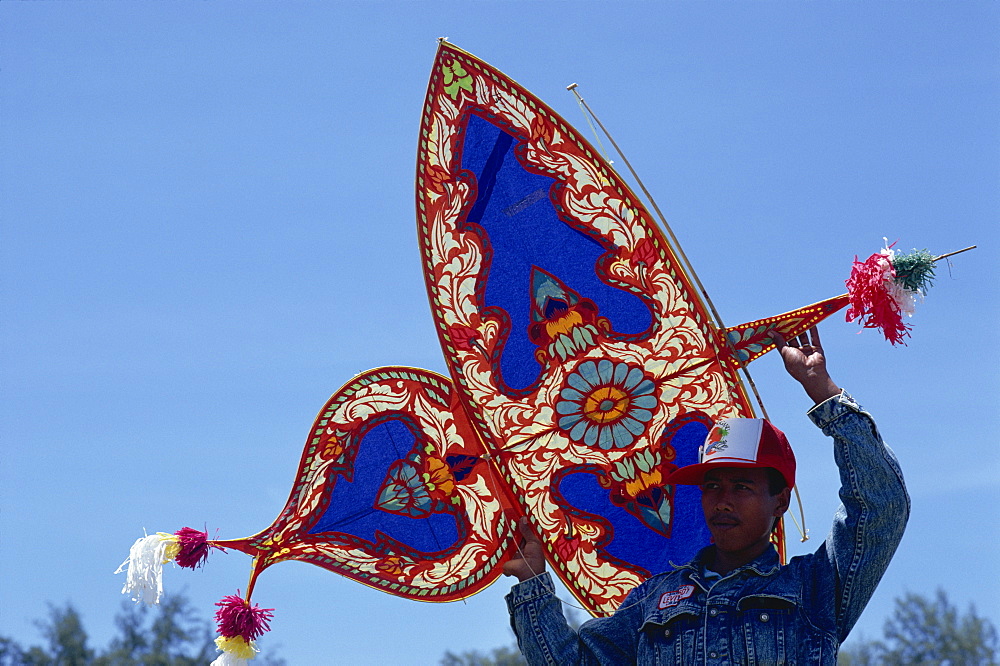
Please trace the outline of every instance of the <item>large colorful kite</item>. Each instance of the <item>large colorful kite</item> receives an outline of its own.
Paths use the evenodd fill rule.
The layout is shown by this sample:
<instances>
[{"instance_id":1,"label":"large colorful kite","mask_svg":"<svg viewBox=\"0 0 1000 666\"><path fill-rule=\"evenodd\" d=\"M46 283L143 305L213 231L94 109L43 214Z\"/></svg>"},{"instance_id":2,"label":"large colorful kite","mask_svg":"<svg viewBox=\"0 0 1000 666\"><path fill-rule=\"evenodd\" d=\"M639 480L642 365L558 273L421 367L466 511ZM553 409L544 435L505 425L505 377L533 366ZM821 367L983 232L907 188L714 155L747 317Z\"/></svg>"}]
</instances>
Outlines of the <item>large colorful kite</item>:
<instances>
[{"instance_id":1,"label":"large colorful kite","mask_svg":"<svg viewBox=\"0 0 1000 666\"><path fill-rule=\"evenodd\" d=\"M211 541L194 529L140 539L133 548L126 591L143 600L159 597L159 568L165 560L196 567L212 547L240 550L253 557L249 589L220 603L220 643L230 664L253 656L251 641L266 627L267 611L249 605L255 579L265 568L287 559L310 562L391 594L424 601L451 601L473 595L494 581L517 546L517 521L523 515L541 539L551 566L582 606L596 614L612 612L634 586L673 563L687 561L708 539L696 488L664 486L663 479L678 466L694 463L713 420L755 414L738 372L772 347L770 330L794 337L850 302L846 294L791 312L725 329L703 300L692 274L631 189L587 141L539 99L486 63L442 40L432 70L420 126L416 200L421 258L432 311L450 377L408 367L377 368L355 377L330 398L311 427L287 504L270 527L249 538ZM869 283L893 278L889 250L870 258ZM857 301L856 317L872 309Z\"/></svg>"}]
</instances>

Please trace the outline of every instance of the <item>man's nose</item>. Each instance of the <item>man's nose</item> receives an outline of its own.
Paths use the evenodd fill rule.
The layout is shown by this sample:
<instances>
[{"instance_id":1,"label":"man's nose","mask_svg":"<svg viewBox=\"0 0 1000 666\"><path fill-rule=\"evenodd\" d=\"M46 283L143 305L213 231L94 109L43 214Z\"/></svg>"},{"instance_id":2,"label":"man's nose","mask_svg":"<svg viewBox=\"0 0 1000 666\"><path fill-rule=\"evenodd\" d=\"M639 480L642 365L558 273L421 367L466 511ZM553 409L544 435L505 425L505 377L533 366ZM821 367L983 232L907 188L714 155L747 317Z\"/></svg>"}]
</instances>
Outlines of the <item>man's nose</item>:
<instances>
[{"instance_id":1,"label":"man's nose","mask_svg":"<svg viewBox=\"0 0 1000 666\"><path fill-rule=\"evenodd\" d=\"M732 494L728 489L724 488L719 491L715 498L715 511L733 511L733 505Z\"/></svg>"}]
</instances>

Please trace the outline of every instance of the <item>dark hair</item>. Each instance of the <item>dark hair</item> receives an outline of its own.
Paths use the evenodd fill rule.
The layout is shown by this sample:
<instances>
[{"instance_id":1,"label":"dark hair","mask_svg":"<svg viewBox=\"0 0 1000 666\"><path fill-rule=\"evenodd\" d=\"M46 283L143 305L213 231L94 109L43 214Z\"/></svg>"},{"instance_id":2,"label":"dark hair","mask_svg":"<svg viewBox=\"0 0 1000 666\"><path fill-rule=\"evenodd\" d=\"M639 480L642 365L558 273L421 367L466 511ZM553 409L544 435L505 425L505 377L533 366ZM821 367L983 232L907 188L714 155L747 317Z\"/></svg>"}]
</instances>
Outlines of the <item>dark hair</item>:
<instances>
[{"instance_id":1,"label":"dark hair","mask_svg":"<svg viewBox=\"0 0 1000 666\"><path fill-rule=\"evenodd\" d=\"M768 484L768 489L771 496L777 495L787 487L787 483L784 477L777 469L768 467L769 468L765 468Z\"/></svg>"},{"instance_id":2,"label":"dark hair","mask_svg":"<svg viewBox=\"0 0 1000 666\"><path fill-rule=\"evenodd\" d=\"M775 496L788 487L787 483L783 475L776 468L765 468L766 475L768 483L768 489L771 496ZM780 517L776 517L773 522L771 530L774 531L779 524Z\"/></svg>"}]
</instances>

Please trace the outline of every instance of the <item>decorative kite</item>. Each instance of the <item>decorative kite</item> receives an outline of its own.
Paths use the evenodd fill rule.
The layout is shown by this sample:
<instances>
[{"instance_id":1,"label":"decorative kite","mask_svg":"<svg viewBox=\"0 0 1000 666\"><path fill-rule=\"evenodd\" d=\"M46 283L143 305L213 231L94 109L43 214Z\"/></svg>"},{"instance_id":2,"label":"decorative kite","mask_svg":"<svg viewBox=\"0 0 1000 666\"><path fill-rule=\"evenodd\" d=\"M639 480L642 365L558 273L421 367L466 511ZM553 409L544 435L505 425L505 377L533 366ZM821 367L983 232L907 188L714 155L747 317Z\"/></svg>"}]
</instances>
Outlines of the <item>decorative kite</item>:
<instances>
[{"instance_id":1,"label":"decorative kite","mask_svg":"<svg viewBox=\"0 0 1000 666\"><path fill-rule=\"evenodd\" d=\"M904 311L892 297L895 277L891 249L860 263L852 280L865 288L790 312L726 329L700 295L696 279L631 189L591 145L545 104L496 69L442 40L434 63L421 120L416 184L419 243L428 295L450 377L408 367L377 368L355 377L328 400L311 428L288 501L272 525L247 539L213 540L190 528L138 540L129 559L126 591L139 601L159 599L162 563L199 566L212 548L241 550L254 558L248 589L219 603L221 664L253 658L253 641L265 628L271 612L249 604L257 575L284 559L307 561L394 595L425 601L452 601L473 595L494 581L517 546L519 517L524 516L541 540L555 572L583 607L597 615L613 612L633 586L678 562L687 561L709 539L696 488L666 486L662 480L676 467L693 463L712 423L721 418L755 416L739 371L772 348L771 330L795 337L845 305L868 326L884 326L887 313ZM905 286L922 290L929 277L926 260L921 274ZM901 323L888 323L894 343L902 340Z\"/></svg>"}]
</instances>

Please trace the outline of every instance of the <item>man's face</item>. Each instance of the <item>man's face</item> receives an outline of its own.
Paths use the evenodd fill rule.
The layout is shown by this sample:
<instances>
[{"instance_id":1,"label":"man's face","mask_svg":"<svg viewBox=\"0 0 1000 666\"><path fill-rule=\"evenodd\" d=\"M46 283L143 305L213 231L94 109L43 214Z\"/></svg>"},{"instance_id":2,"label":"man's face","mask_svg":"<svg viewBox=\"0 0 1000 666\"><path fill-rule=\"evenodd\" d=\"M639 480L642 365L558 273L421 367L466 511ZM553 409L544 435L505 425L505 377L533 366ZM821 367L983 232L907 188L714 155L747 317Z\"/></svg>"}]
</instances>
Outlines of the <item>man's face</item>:
<instances>
[{"instance_id":1,"label":"man's face","mask_svg":"<svg viewBox=\"0 0 1000 666\"><path fill-rule=\"evenodd\" d=\"M775 517L782 515L788 506L790 490L786 488L775 496L770 495L766 470L759 468L744 468L722 467L706 473L702 486L702 506L705 519L718 550L728 554L746 555L752 560L766 548Z\"/></svg>"}]
</instances>

